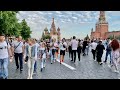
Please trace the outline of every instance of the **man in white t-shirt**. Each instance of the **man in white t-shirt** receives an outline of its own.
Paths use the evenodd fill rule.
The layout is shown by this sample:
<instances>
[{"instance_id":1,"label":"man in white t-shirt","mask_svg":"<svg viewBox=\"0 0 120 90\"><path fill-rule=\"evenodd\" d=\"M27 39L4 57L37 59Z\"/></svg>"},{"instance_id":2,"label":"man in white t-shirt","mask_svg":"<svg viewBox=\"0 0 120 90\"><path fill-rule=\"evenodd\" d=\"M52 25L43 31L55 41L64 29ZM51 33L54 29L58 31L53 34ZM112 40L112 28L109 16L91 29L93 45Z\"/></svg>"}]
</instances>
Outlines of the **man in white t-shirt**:
<instances>
[{"instance_id":1,"label":"man in white t-shirt","mask_svg":"<svg viewBox=\"0 0 120 90\"><path fill-rule=\"evenodd\" d=\"M71 41L72 49L72 60L70 61L73 61L73 54L74 56L74 64L76 60L76 54L78 45L78 41L77 41L75 36L73 36L73 40Z\"/></svg>"},{"instance_id":2,"label":"man in white t-shirt","mask_svg":"<svg viewBox=\"0 0 120 90\"><path fill-rule=\"evenodd\" d=\"M92 40L90 45L91 47L91 51L93 55L93 59L95 60L95 58L96 54L95 56L97 44L95 40L93 42Z\"/></svg>"},{"instance_id":3,"label":"man in white t-shirt","mask_svg":"<svg viewBox=\"0 0 120 90\"><path fill-rule=\"evenodd\" d=\"M20 66L20 72L24 71L23 70L23 57L24 49L24 45L22 41L22 37L20 35L18 38L17 36L17 41L13 42L12 49L12 51L14 54L16 66L16 69L19 69L18 57L19 58Z\"/></svg>"},{"instance_id":4,"label":"man in white t-shirt","mask_svg":"<svg viewBox=\"0 0 120 90\"><path fill-rule=\"evenodd\" d=\"M4 34L0 34L0 78L5 79L9 78L8 77L8 62L9 58L8 60L9 56L11 60L12 59L12 55L9 43L8 44L5 40L5 35Z\"/></svg>"}]
</instances>

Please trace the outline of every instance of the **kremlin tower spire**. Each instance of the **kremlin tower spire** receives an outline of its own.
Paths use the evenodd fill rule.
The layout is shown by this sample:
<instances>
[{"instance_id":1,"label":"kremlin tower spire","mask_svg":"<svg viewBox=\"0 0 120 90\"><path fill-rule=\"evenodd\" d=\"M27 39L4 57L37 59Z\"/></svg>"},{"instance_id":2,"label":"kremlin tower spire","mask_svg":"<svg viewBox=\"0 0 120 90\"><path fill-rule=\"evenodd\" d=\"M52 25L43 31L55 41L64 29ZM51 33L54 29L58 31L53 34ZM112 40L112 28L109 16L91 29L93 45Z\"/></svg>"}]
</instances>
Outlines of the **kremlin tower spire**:
<instances>
[{"instance_id":1,"label":"kremlin tower spire","mask_svg":"<svg viewBox=\"0 0 120 90\"><path fill-rule=\"evenodd\" d=\"M100 11L99 22L100 23L108 23L106 21L105 12L106 11Z\"/></svg>"}]
</instances>

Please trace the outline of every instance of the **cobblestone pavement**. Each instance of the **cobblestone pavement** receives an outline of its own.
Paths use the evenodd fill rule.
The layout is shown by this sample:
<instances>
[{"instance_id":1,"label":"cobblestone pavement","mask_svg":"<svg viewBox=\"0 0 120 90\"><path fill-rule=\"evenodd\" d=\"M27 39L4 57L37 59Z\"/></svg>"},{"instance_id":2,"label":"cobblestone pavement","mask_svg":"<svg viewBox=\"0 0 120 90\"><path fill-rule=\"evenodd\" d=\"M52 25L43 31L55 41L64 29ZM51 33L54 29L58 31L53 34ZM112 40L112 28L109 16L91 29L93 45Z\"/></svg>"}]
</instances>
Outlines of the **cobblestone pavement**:
<instances>
[{"instance_id":1,"label":"cobblestone pavement","mask_svg":"<svg viewBox=\"0 0 120 90\"><path fill-rule=\"evenodd\" d=\"M118 73L112 72L114 71L109 68L111 67L108 67L109 63L109 61L107 64L103 64L101 67L97 62L93 61L91 52L90 51L88 56L82 56L81 54L81 60L79 63L78 59L77 59L75 64L68 59L68 53L66 53L65 60L64 62L69 65L75 68L75 70L71 70L71 69L61 64L60 66L59 62L56 62L52 64L51 65L50 60L47 60L47 62L45 70L42 71L44 72L40 72L40 61L36 62L38 63L37 74L35 75L33 75L33 79L118 79L120 76ZM14 61L11 63L9 63L9 79L26 79L27 77L27 64L24 64L24 66L23 73L20 73L20 70L16 71L15 63ZM103 59L104 60L105 53L104 52Z\"/></svg>"}]
</instances>

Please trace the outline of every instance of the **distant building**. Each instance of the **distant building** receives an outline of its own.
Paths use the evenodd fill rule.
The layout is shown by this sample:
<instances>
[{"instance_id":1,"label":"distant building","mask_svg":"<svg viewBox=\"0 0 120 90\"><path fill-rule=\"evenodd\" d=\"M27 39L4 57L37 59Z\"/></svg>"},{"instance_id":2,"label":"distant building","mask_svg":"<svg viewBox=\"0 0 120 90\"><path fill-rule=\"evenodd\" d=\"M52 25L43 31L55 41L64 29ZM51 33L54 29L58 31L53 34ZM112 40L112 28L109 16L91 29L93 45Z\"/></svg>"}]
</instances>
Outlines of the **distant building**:
<instances>
[{"instance_id":1,"label":"distant building","mask_svg":"<svg viewBox=\"0 0 120 90\"><path fill-rule=\"evenodd\" d=\"M54 17L52 23L50 30L50 33L47 28L48 27L45 28L43 34L44 36L49 35L50 35L51 39L54 39L58 41L62 39L61 38L60 28L58 27L56 31L56 27L54 21Z\"/></svg>"},{"instance_id":2,"label":"distant building","mask_svg":"<svg viewBox=\"0 0 120 90\"><path fill-rule=\"evenodd\" d=\"M91 39L95 39L98 38L102 39L102 40L107 38L111 36L116 36L116 37L120 36L120 31L114 31L110 32L108 31L109 25L107 21L106 20L105 15L105 11L100 11L100 14L98 22L96 24L95 30L94 32L92 27L91 34Z\"/></svg>"}]
</instances>

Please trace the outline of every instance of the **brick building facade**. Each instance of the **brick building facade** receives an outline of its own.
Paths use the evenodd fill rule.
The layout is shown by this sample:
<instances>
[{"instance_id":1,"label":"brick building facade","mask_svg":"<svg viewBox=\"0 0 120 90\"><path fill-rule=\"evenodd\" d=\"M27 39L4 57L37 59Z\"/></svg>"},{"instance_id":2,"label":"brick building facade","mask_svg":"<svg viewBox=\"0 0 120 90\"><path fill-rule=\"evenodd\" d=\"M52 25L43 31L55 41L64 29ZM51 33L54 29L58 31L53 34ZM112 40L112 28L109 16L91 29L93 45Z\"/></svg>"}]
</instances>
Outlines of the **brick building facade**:
<instances>
[{"instance_id":1,"label":"brick building facade","mask_svg":"<svg viewBox=\"0 0 120 90\"><path fill-rule=\"evenodd\" d=\"M107 38L111 36L119 36L120 35L120 31L114 31L110 32L108 31L109 27L109 25L107 21L106 20L105 15L105 11L100 11L100 14L98 22L96 24L95 30L94 32L92 27L91 34L91 39L101 38L102 40Z\"/></svg>"}]
</instances>

